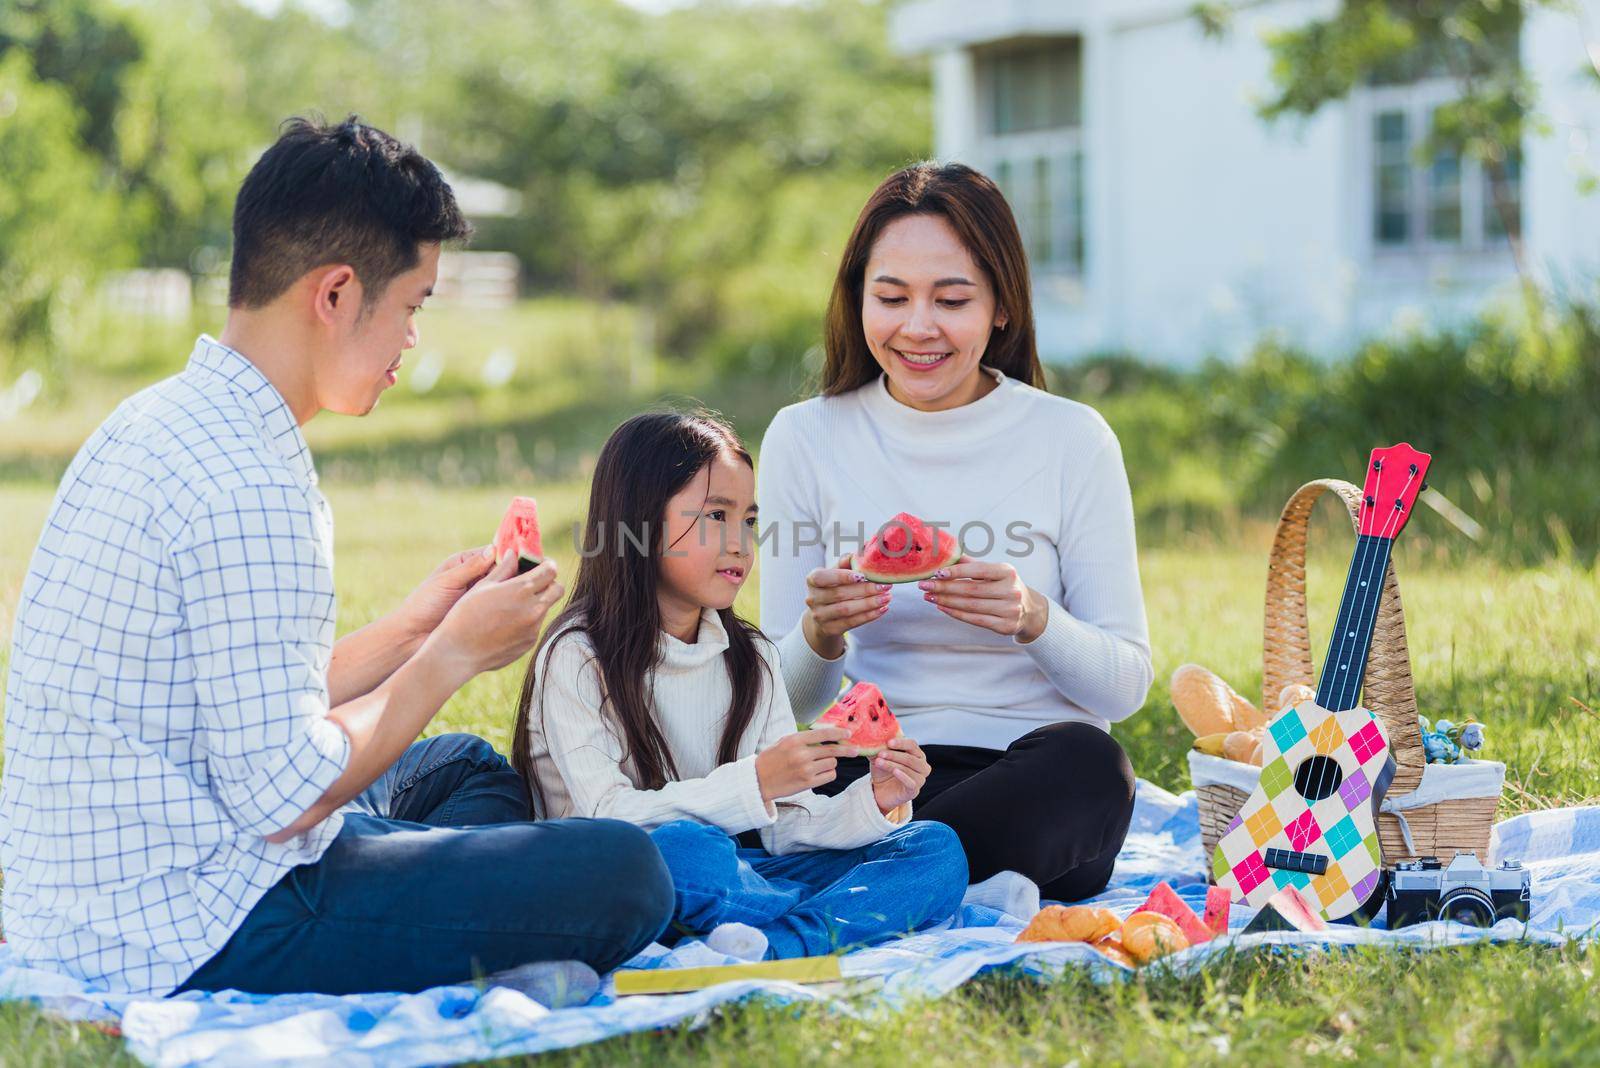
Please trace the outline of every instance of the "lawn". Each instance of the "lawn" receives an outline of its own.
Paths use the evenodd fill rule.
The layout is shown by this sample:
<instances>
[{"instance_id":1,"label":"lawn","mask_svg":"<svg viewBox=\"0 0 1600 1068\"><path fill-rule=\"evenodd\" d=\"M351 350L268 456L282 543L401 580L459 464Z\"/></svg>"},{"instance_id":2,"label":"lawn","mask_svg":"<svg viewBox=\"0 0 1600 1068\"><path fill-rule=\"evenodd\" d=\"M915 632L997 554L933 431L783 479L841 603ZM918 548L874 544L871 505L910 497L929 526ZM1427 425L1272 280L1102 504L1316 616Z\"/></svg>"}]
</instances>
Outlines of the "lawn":
<instances>
[{"instance_id":1,"label":"lawn","mask_svg":"<svg viewBox=\"0 0 1600 1068\"><path fill-rule=\"evenodd\" d=\"M1071 974L1049 985L990 975L941 1000L874 1024L834 1018L818 1010L735 1005L702 1030L633 1036L545 1058L554 1063L780 1064L849 1059L850 1063L1190 1063L1279 1060L1570 1063L1600 1058L1600 1019L1589 1003L1600 950L1499 946L1420 954L1362 950L1329 955L1254 954L1222 962L1202 976L1180 979L1154 973L1104 988ZM577 342L553 365L547 347L530 342L509 390L490 394L467 387L464 356L427 396L399 394L368 421L319 419L312 436L335 517L341 632L358 627L391 606L445 554L486 540L512 492L539 496L550 549L570 578L575 560L570 529L581 516L593 446L620 414L644 406L613 363L589 361ZM1593 767L1600 754L1600 584L1594 571L1565 561L1521 569L1478 557L1408 549L1403 541L1397 555L1423 712L1486 722L1490 755L1510 767L1501 817L1539 807L1592 803L1600 789ZM1174 540L1147 546L1141 558L1158 679L1143 710L1116 731L1141 776L1169 789L1184 790L1187 734L1167 702L1165 679L1183 661L1205 663L1259 699L1261 610L1268 527L1243 521L1228 539ZM0 426L0 639L7 641L18 588L62 463L118 392L117 384L81 393L71 406ZM12 1005L0 1007L0 1065L105 1064L123 1055L116 1039ZM444 708L432 729L475 731L506 748L521 665L472 682ZM774 395L792 395L796 382L730 382L718 391L703 377L670 365L651 369L647 393L671 390L715 396L755 441ZM1313 647L1320 652L1344 571L1349 536L1327 521L1311 567ZM756 616L753 583L740 607ZM147 381L154 369L141 366L127 375Z\"/></svg>"}]
</instances>

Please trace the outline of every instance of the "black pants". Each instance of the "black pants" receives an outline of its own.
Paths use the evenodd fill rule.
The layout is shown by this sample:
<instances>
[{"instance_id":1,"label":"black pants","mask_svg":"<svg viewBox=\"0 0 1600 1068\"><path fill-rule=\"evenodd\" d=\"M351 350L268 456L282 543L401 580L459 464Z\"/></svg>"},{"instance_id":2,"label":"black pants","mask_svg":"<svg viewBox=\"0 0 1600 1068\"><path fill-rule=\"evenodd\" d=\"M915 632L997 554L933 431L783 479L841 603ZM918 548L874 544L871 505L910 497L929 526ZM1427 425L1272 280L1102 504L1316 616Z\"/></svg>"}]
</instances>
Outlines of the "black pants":
<instances>
[{"instance_id":1,"label":"black pants","mask_svg":"<svg viewBox=\"0 0 1600 1068\"><path fill-rule=\"evenodd\" d=\"M1029 732L1004 751L964 746L930 745L923 747L933 769L914 805L914 818L944 822L956 831L966 851L971 882L981 881L1003 870L1014 870L1037 882L1045 899L1076 902L1105 888L1131 819L1136 778L1121 746L1104 731L1083 723L1057 723ZM836 794L870 770L865 758L840 761L836 780L817 789L824 794Z\"/></svg>"}]
</instances>

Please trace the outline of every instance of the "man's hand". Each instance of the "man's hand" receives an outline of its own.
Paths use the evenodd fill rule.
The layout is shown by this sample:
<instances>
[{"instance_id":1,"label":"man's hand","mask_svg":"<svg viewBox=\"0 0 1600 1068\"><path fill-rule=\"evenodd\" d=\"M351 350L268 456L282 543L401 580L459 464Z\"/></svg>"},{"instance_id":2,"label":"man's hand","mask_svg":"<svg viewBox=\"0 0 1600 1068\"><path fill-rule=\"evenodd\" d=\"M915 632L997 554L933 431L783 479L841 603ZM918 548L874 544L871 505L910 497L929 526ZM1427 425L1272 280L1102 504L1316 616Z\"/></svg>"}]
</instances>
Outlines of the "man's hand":
<instances>
[{"instance_id":1,"label":"man's hand","mask_svg":"<svg viewBox=\"0 0 1600 1068\"><path fill-rule=\"evenodd\" d=\"M510 554L457 599L423 647L458 665L469 676L503 667L527 652L537 642L542 622L549 609L564 595L564 588L555 580L557 565L550 559L525 574L517 575L518 557Z\"/></svg>"},{"instance_id":2,"label":"man's hand","mask_svg":"<svg viewBox=\"0 0 1600 1068\"><path fill-rule=\"evenodd\" d=\"M891 739L872 761L872 788L880 811L887 814L917 797L932 768L917 742L906 737Z\"/></svg>"},{"instance_id":3,"label":"man's hand","mask_svg":"<svg viewBox=\"0 0 1600 1068\"><path fill-rule=\"evenodd\" d=\"M409 595L395 611L336 641L328 671L330 705L337 706L373 691L409 660L466 592L486 576L492 566L492 551L486 547L455 553L444 561Z\"/></svg>"},{"instance_id":4,"label":"man's hand","mask_svg":"<svg viewBox=\"0 0 1600 1068\"><path fill-rule=\"evenodd\" d=\"M423 639L433 631L462 597L494 567L492 546L484 546L456 553L446 559L406 597L396 613L405 629Z\"/></svg>"},{"instance_id":5,"label":"man's hand","mask_svg":"<svg viewBox=\"0 0 1600 1068\"><path fill-rule=\"evenodd\" d=\"M475 675L507 665L528 651L537 640L546 612L565 592L555 580L556 564L550 560L524 575L516 575L517 557L509 556L457 599L418 651L374 689L335 706L328 715L350 738L350 758L345 770L317 802L289 826L265 839L273 843L283 843L308 830L365 789L405 751L453 694Z\"/></svg>"},{"instance_id":6,"label":"man's hand","mask_svg":"<svg viewBox=\"0 0 1600 1068\"><path fill-rule=\"evenodd\" d=\"M850 732L838 727L819 727L785 736L756 757L755 768L762 798L768 802L805 791L833 780L836 776L837 758L857 756L856 747L844 743Z\"/></svg>"}]
</instances>

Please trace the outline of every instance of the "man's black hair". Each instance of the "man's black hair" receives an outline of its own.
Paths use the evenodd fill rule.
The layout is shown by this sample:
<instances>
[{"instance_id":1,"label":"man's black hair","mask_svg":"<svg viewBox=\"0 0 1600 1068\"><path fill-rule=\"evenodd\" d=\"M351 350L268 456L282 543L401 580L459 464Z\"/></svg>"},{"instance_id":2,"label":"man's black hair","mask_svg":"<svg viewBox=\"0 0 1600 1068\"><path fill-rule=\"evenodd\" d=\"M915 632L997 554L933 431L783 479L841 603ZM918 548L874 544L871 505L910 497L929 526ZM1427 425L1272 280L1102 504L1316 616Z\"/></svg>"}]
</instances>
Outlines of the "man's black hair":
<instances>
[{"instance_id":1,"label":"man's black hair","mask_svg":"<svg viewBox=\"0 0 1600 1068\"><path fill-rule=\"evenodd\" d=\"M238 308L262 307L278 297L307 272L326 264L348 263L361 281L368 307L394 278L419 262L419 245L466 239L472 230L437 167L410 146L352 116L337 125L299 117L284 122L278 140L255 163L241 187L234 209L229 305Z\"/></svg>"}]
</instances>

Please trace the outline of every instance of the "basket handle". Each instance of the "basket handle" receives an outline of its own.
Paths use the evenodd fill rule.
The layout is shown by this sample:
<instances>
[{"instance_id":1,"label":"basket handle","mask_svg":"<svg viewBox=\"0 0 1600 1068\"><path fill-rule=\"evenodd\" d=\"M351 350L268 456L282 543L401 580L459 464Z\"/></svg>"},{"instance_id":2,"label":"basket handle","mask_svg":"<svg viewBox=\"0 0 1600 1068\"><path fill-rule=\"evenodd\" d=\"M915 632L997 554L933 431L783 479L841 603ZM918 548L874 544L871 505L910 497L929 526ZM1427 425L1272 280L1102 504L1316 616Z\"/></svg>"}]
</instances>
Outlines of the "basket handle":
<instances>
[{"instance_id":1,"label":"basket handle","mask_svg":"<svg viewBox=\"0 0 1600 1068\"><path fill-rule=\"evenodd\" d=\"M1358 531L1362 489L1344 480L1320 479L1301 485L1285 506L1279 519L1270 555L1265 606L1264 645L1263 710L1271 714L1282 687L1293 682L1314 683L1306 600L1306 550L1310 517L1317 500L1331 490L1345 503L1354 529ZM1425 761L1398 582L1391 562L1386 573L1364 679L1363 704L1383 721L1398 768L1391 792L1399 794L1412 790L1420 780Z\"/></svg>"}]
</instances>

